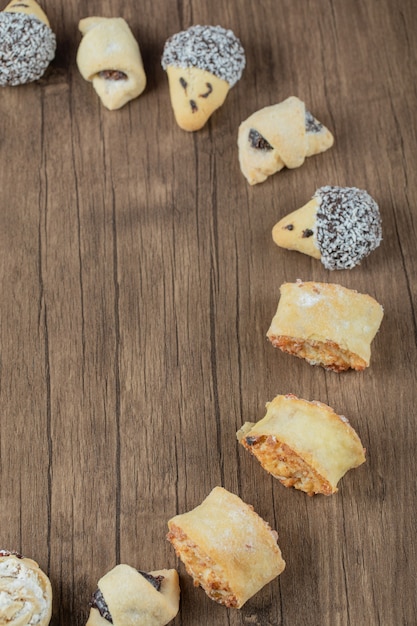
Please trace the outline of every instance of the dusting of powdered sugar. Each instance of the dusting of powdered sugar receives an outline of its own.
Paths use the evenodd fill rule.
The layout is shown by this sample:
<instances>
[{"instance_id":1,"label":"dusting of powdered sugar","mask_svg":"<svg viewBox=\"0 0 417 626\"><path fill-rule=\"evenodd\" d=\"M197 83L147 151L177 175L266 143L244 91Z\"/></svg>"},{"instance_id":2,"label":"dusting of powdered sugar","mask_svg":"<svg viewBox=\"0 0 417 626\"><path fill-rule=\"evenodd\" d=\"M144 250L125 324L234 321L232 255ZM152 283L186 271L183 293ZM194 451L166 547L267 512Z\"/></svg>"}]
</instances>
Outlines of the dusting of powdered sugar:
<instances>
[{"instance_id":1,"label":"dusting of powdered sugar","mask_svg":"<svg viewBox=\"0 0 417 626\"><path fill-rule=\"evenodd\" d=\"M54 57L56 48L56 37L50 27L34 16L19 12L0 12L0 86L15 86L37 80L41 77Z\"/></svg>"},{"instance_id":2,"label":"dusting of powdered sugar","mask_svg":"<svg viewBox=\"0 0 417 626\"><path fill-rule=\"evenodd\" d=\"M314 196L319 202L316 217L316 239L321 255L321 261L328 270L341 269L351 269L360 263L362 259L379 246L382 239L382 233L380 213L377 203L366 191L351 187L326 186L317 190Z\"/></svg>"},{"instance_id":3,"label":"dusting of powdered sugar","mask_svg":"<svg viewBox=\"0 0 417 626\"><path fill-rule=\"evenodd\" d=\"M307 291L302 290L297 293L297 304L301 307L312 307L318 304L322 299L320 292L314 293Z\"/></svg>"},{"instance_id":4,"label":"dusting of powdered sugar","mask_svg":"<svg viewBox=\"0 0 417 626\"><path fill-rule=\"evenodd\" d=\"M230 87L234 86L241 76L245 65L245 53L240 41L232 31L218 26L205 26L197 25L178 33L169 38L165 44L161 63L164 70L169 66L180 67L194 67L207 71L229 83Z\"/></svg>"},{"instance_id":5,"label":"dusting of powdered sugar","mask_svg":"<svg viewBox=\"0 0 417 626\"><path fill-rule=\"evenodd\" d=\"M13 619L20 623L20 619L29 626L34 626L43 622L48 611L48 602L35 571L27 567L22 563L13 559L0 562L0 615L7 615L9 611L13 611ZM17 602L19 607L18 613L14 613Z\"/></svg>"}]
</instances>

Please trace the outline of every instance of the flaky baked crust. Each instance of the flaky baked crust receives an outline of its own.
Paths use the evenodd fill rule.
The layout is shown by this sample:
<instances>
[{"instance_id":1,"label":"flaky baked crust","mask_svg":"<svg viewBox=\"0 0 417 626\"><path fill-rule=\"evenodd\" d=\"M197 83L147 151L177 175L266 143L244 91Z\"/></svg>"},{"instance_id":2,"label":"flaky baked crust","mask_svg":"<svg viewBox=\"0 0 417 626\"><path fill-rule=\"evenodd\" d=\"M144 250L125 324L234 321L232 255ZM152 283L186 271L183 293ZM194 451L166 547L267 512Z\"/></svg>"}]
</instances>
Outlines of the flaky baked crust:
<instances>
[{"instance_id":1,"label":"flaky baked crust","mask_svg":"<svg viewBox=\"0 0 417 626\"><path fill-rule=\"evenodd\" d=\"M360 465L365 462L365 451L357 434L344 416L339 416L332 408L321 402L304 400L289 394L276 396L267 406L267 412L264 418L257 423L246 422L237 434L238 441L258 459L263 468L287 487L293 487L310 495L319 494L330 495L337 492L337 484L347 471Z\"/></svg>"},{"instance_id":2,"label":"flaky baked crust","mask_svg":"<svg viewBox=\"0 0 417 626\"><path fill-rule=\"evenodd\" d=\"M239 161L241 170L250 185L260 183L285 167L294 168L301 166L304 162L305 158L323 152L331 147L334 142L333 134L306 110L305 103L295 96L291 96L282 102L259 110L254 113L241 123L238 134L238 141Z\"/></svg>"},{"instance_id":3,"label":"flaky baked crust","mask_svg":"<svg viewBox=\"0 0 417 626\"><path fill-rule=\"evenodd\" d=\"M349 369L362 370L369 366L371 353L371 343L379 328L383 317L383 307L369 295L359 293L336 284L297 281L296 283L284 283L280 289L281 296L276 313L266 335L273 345L283 351L304 359L313 365L319 365L336 372L341 372Z\"/></svg>"},{"instance_id":4,"label":"flaky baked crust","mask_svg":"<svg viewBox=\"0 0 417 626\"><path fill-rule=\"evenodd\" d=\"M131 100L137 97L144 91L146 84L146 78L139 46L124 18L106 18L94 16L80 20L79 29L83 36L78 48L76 60L79 71L85 80L92 82L94 88L105 107L110 110L119 109Z\"/></svg>"},{"instance_id":5,"label":"flaky baked crust","mask_svg":"<svg viewBox=\"0 0 417 626\"><path fill-rule=\"evenodd\" d=\"M180 593L178 573L175 569L166 569L149 572L153 577L163 576L159 592L137 569L125 564L120 564L115 567L99 580L98 585L108 609L114 626L164 626L174 619L178 612ZM86 626L109 626L109 621L101 616L98 608L91 608L89 617Z\"/></svg>"},{"instance_id":6,"label":"flaky baked crust","mask_svg":"<svg viewBox=\"0 0 417 626\"><path fill-rule=\"evenodd\" d=\"M199 506L188 512L174 517L168 522L169 532L167 536L196 586L201 586L210 598L230 608L239 608L265 585L281 573L285 566L277 541L277 533L248 505L237 496L220 487L216 487Z\"/></svg>"}]
</instances>

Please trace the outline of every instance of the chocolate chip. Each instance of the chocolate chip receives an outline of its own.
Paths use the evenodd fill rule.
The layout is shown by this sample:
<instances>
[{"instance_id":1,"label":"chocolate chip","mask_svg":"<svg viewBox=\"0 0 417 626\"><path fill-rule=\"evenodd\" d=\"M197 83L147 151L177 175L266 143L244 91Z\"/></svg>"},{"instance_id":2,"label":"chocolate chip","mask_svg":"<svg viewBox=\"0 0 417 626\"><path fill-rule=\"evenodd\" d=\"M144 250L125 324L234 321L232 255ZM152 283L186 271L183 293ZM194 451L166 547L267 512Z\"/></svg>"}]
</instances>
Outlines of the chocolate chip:
<instances>
[{"instance_id":1,"label":"chocolate chip","mask_svg":"<svg viewBox=\"0 0 417 626\"><path fill-rule=\"evenodd\" d=\"M184 90L186 90L188 85L186 80L182 77L180 77L179 81Z\"/></svg>"},{"instance_id":2,"label":"chocolate chip","mask_svg":"<svg viewBox=\"0 0 417 626\"><path fill-rule=\"evenodd\" d=\"M157 591L160 591L161 584L164 579L164 576L160 575L158 576L154 576L146 572L144 572L140 570L138 570L139 573L149 582L150 582Z\"/></svg>"},{"instance_id":3,"label":"chocolate chip","mask_svg":"<svg viewBox=\"0 0 417 626\"><path fill-rule=\"evenodd\" d=\"M194 100L190 100L190 104L192 112L193 113L197 112L198 111L198 107L195 101Z\"/></svg>"},{"instance_id":4,"label":"chocolate chip","mask_svg":"<svg viewBox=\"0 0 417 626\"><path fill-rule=\"evenodd\" d=\"M0 557L9 556L14 556L20 559L23 559L23 556L19 553L15 551L10 551L2 549L1 551L0 549Z\"/></svg>"},{"instance_id":5,"label":"chocolate chip","mask_svg":"<svg viewBox=\"0 0 417 626\"><path fill-rule=\"evenodd\" d=\"M99 72L98 71L98 76L107 80L111 80L116 81L125 80L129 77L123 72L118 70L114 70L108 69L110 70L103 70Z\"/></svg>"},{"instance_id":6,"label":"chocolate chip","mask_svg":"<svg viewBox=\"0 0 417 626\"><path fill-rule=\"evenodd\" d=\"M316 133L320 132L323 128L323 125L317 120L314 117L310 112L306 110L305 115L305 127L306 131L312 133Z\"/></svg>"},{"instance_id":7,"label":"chocolate chip","mask_svg":"<svg viewBox=\"0 0 417 626\"><path fill-rule=\"evenodd\" d=\"M258 439L258 437L254 436L249 436L245 438L247 445L251 446L257 443Z\"/></svg>"},{"instance_id":8,"label":"chocolate chip","mask_svg":"<svg viewBox=\"0 0 417 626\"><path fill-rule=\"evenodd\" d=\"M293 224L289 224L285 226L284 229L291 231L294 230L294 226Z\"/></svg>"},{"instance_id":9,"label":"chocolate chip","mask_svg":"<svg viewBox=\"0 0 417 626\"><path fill-rule=\"evenodd\" d=\"M207 82L206 85L208 89L208 91L206 93L198 95L200 96L198 97L206 98L212 93L213 89L211 83Z\"/></svg>"},{"instance_id":10,"label":"chocolate chip","mask_svg":"<svg viewBox=\"0 0 417 626\"><path fill-rule=\"evenodd\" d=\"M273 147L269 143L259 132L254 129L250 129L249 134L249 141L252 147L256 149L268 151L266 150L273 150Z\"/></svg>"},{"instance_id":11,"label":"chocolate chip","mask_svg":"<svg viewBox=\"0 0 417 626\"><path fill-rule=\"evenodd\" d=\"M304 238L308 238L312 236L313 236L314 233L313 230L309 229L305 229L302 234L303 239Z\"/></svg>"},{"instance_id":12,"label":"chocolate chip","mask_svg":"<svg viewBox=\"0 0 417 626\"><path fill-rule=\"evenodd\" d=\"M105 619L111 623L113 623L111 614L100 589L97 589L94 593L91 599L90 604L90 608L96 608L99 612L101 617Z\"/></svg>"}]
</instances>

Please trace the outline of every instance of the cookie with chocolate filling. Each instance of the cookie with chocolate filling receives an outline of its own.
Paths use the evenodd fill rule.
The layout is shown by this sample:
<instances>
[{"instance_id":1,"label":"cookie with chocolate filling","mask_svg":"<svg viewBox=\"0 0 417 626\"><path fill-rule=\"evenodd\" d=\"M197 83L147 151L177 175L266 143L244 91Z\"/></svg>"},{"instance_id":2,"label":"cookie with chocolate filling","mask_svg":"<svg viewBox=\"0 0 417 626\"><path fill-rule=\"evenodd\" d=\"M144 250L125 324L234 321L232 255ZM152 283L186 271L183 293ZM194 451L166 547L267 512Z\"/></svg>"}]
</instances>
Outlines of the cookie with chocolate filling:
<instances>
[{"instance_id":1,"label":"cookie with chocolate filling","mask_svg":"<svg viewBox=\"0 0 417 626\"><path fill-rule=\"evenodd\" d=\"M139 46L126 21L122 18L89 17L79 21L79 29L83 36L79 45L76 61L80 72L84 79L91 82L103 105L110 110L119 109L128 102L137 97L144 91L146 84L146 78Z\"/></svg>"},{"instance_id":2,"label":"cookie with chocolate filling","mask_svg":"<svg viewBox=\"0 0 417 626\"><path fill-rule=\"evenodd\" d=\"M256 423L246 422L238 432L237 437L242 446L255 456L263 468L287 487L293 487L310 495L319 494L330 495L338 492L337 484L347 471L357 467L365 462L365 452L359 437L346 418L337 414L328 406L320 402L303 400L291 394L277 396L267 404L267 411L265 417Z\"/></svg>"},{"instance_id":3,"label":"cookie with chocolate filling","mask_svg":"<svg viewBox=\"0 0 417 626\"><path fill-rule=\"evenodd\" d=\"M201 129L210 117L224 102L229 91L240 80L245 64L245 53L240 41L232 31L218 26L206 26L196 25L169 38L165 44L162 59L162 67L167 73L169 84L171 101L176 121L181 128L187 131L195 131Z\"/></svg>"},{"instance_id":4,"label":"cookie with chocolate filling","mask_svg":"<svg viewBox=\"0 0 417 626\"><path fill-rule=\"evenodd\" d=\"M47 16L35 0L12 0L0 14L0 86L17 86L38 80L43 76L50 63L54 59L56 48L56 37L52 30Z\"/></svg>"},{"instance_id":5,"label":"cookie with chocolate filling","mask_svg":"<svg viewBox=\"0 0 417 626\"><path fill-rule=\"evenodd\" d=\"M334 144L333 134L307 110L305 104L299 98L292 96L280 103L266 107L254 113L240 124L238 135L238 152L241 171L251 186L265 181L268 177L284 168L296 168L302 165L307 157L318 154L327 150Z\"/></svg>"},{"instance_id":6,"label":"cookie with chocolate filling","mask_svg":"<svg viewBox=\"0 0 417 626\"><path fill-rule=\"evenodd\" d=\"M49 579L34 560L24 557L16 552L5 550L0 550L0 624L10 626L49 626L52 610L52 587Z\"/></svg>"},{"instance_id":7,"label":"cookie with chocolate filling","mask_svg":"<svg viewBox=\"0 0 417 626\"><path fill-rule=\"evenodd\" d=\"M380 212L377 203L366 191L351 187L324 186L318 189L311 200L304 206L281 219L273 228L272 235L274 242L280 247L298 251L321 260L326 269L352 269L381 244L382 232Z\"/></svg>"},{"instance_id":8,"label":"cookie with chocolate filling","mask_svg":"<svg viewBox=\"0 0 417 626\"><path fill-rule=\"evenodd\" d=\"M149 572L143 572L125 564L119 564L101 578L98 583L98 588L94 593L90 602L90 613L86 626L109 626L109 622L115 626L124 626L128 624L137 624L143 626L164 626L174 619L178 612L180 592L178 575L175 569L165 569Z\"/></svg>"}]
</instances>

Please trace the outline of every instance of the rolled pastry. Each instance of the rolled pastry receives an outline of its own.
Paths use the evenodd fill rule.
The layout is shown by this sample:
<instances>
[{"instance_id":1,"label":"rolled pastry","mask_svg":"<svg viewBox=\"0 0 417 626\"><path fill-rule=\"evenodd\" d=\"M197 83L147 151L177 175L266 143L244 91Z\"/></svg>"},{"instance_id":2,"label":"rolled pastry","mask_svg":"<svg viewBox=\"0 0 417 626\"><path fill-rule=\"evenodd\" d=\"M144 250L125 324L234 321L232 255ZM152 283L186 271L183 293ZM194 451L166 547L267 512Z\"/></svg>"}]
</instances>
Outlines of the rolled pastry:
<instances>
[{"instance_id":1,"label":"rolled pastry","mask_svg":"<svg viewBox=\"0 0 417 626\"><path fill-rule=\"evenodd\" d=\"M162 59L162 68L167 71L171 102L177 124L185 131L195 131L201 129L210 117L224 102L229 91L241 77L245 64L245 53L239 40L231 30L227 30L219 26L203 26L197 25L173 35L165 43Z\"/></svg>"},{"instance_id":2,"label":"rolled pastry","mask_svg":"<svg viewBox=\"0 0 417 626\"><path fill-rule=\"evenodd\" d=\"M366 191L351 187L324 186L318 189L311 200L302 207L281 219L273 228L272 235L274 242L280 247L298 251L321 260L326 269L351 269L357 265L375 249L379 246L382 239L381 219L378 205Z\"/></svg>"},{"instance_id":3,"label":"rolled pastry","mask_svg":"<svg viewBox=\"0 0 417 626\"><path fill-rule=\"evenodd\" d=\"M254 185L265 181L268 177L284 168L297 168L304 163L305 158L325 151L333 145L334 141L332 133L307 110L304 103L298 97L292 96L278 104L266 107L254 113L240 125L238 135L238 148L240 168L250 185Z\"/></svg>"},{"instance_id":4,"label":"rolled pastry","mask_svg":"<svg viewBox=\"0 0 417 626\"><path fill-rule=\"evenodd\" d=\"M34 560L23 557L17 553L6 550L0 550L0 626L47 626L50 622L52 610L52 590L50 580Z\"/></svg>"},{"instance_id":5,"label":"rolled pastry","mask_svg":"<svg viewBox=\"0 0 417 626\"><path fill-rule=\"evenodd\" d=\"M264 469L276 478L286 487L293 487L310 495L319 494L329 495L337 492L337 484L347 471L360 465L365 462L365 452L357 433L350 425L346 417L337 415L328 405L314 401L310 402L290 394L277 396L267 405L267 414L257 423L246 422L237 434L238 441L256 457Z\"/></svg>"},{"instance_id":6,"label":"rolled pastry","mask_svg":"<svg viewBox=\"0 0 417 626\"><path fill-rule=\"evenodd\" d=\"M115 567L99 580L98 588L94 594L90 603L90 614L86 626L109 626L109 622L116 626L165 626L178 614L180 593L178 573L175 569L165 569L149 572L143 572L125 564L120 564Z\"/></svg>"},{"instance_id":7,"label":"rolled pastry","mask_svg":"<svg viewBox=\"0 0 417 626\"><path fill-rule=\"evenodd\" d=\"M379 328L383 317L383 307L369 295L359 293L336 284L297 281L296 283L284 283L280 288L281 295L276 313L266 335L273 345L283 351L304 359L313 365L320 365L327 369L339 372L349 369L362 370L370 365L371 343Z\"/></svg>"},{"instance_id":8,"label":"rolled pastry","mask_svg":"<svg viewBox=\"0 0 417 626\"><path fill-rule=\"evenodd\" d=\"M56 45L56 37L50 27L49 21L46 15L39 5L33 0L12 0L0 14L0 86L15 86L35 81L42 77L55 55Z\"/></svg>"},{"instance_id":9,"label":"rolled pastry","mask_svg":"<svg viewBox=\"0 0 417 626\"><path fill-rule=\"evenodd\" d=\"M254 511L252 506L245 503L237 496L220 487L215 487L203 502L193 510L173 517L168 523L169 531L167 537L175 549L176 553L183 562L188 573L193 578L195 586L201 586L211 599L229 608L241 608L245 602L282 572L285 566L277 541L277 533Z\"/></svg>"},{"instance_id":10,"label":"rolled pastry","mask_svg":"<svg viewBox=\"0 0 417 626\"><path fill-rule=\"evenodd\" d=\"M83 36L77 52L77 64L80 72L84 79L92 83L104 106L111 110L119 109L131 100L139 96L146 87L146 79L139 47L126 21L122 18L89 17L79 21L79 29Z\"/></svg>"}]
</instances>

